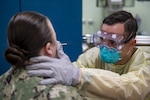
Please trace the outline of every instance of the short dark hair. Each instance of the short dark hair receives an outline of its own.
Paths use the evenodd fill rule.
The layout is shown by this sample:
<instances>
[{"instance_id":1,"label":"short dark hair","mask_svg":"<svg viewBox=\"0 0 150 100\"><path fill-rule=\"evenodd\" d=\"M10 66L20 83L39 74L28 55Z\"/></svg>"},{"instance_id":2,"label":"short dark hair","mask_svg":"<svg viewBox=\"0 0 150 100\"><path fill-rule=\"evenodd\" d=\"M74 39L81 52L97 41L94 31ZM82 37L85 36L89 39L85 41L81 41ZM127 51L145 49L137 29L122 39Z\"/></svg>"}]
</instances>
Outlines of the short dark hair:
<instances>
[{"instance_id":1,"label":"short dark hair","mask_svg":"<svg viewBox=\"0 0 150 100\"><path fill-rule=\"evenodd\" d=\"M48 42L52 43L53 41L51 34L51 30L48 25L48 18L45 16L41 14L36 12L26 11L24 12L20 12L16 14L11 18L9 23L8 26L8 30L7 34L8 38L9 46L5 52L5 57L8 62L14 65L19 64L17 63L22 63L28 59L29 58L35 56L37 56L42 47L46 45L47 41Z\"/></svg>"},{"instance_id":2,"label":"short dark hair","mask_svg":"<svg viewBox=\"0 0 150 100\"><path fill-rule=\"evenodd\" d=\"M130 37L131 33L134 38L136 35L136 33L138 29L137 21L136 20L130 12L125 11L121 10L122 11L118 11L111 14L103 20L103 24L113 25L114 24L120 23L124 23L124 26L125 32L129 34L128 37L129 35Z\"/></svg>"}]
</instances>

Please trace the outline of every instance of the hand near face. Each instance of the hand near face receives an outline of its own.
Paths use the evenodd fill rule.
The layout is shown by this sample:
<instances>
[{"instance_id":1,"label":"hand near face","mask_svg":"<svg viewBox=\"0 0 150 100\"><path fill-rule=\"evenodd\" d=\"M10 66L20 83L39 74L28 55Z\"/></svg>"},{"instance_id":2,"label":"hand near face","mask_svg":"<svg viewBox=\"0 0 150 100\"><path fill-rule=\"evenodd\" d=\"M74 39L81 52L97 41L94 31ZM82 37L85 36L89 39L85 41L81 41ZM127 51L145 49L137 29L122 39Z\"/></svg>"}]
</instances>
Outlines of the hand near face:
<instances>
[{"instance_id":1,"label":"hand near face","mask_svg":"<svg viewBox=\"0 0 150 100\"><path fill-rule=\"evenodd\" d=\"M77 85L78 83L78 81L80 73L80 69L74 66L71 62L69 58L63 51L62 47L58 41L57 48L57 52L58 58L51 58L47 56L39 56L30 58L30 62L33 62L33 64L26 66L27 71L28 69L28 74L31 76L37 76L44 77L48 77L48 78L41 81L40 84L56 84L73 85Z\"/></svg>"}]
</instances>

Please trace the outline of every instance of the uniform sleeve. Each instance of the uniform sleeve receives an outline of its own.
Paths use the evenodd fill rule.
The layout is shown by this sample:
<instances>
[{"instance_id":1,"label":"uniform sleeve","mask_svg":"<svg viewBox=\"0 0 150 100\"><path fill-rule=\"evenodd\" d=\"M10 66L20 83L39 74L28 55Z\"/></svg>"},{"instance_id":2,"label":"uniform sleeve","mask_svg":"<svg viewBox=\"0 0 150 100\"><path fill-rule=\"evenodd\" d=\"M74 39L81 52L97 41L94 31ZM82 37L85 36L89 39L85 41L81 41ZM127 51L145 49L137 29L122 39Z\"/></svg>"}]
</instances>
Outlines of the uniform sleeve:
<instances>
[{"instance_id":1,"label":"uniform sleeve","mask_svg":"<svg viewBox=\"0 0 150 100\"><path fill-rule=\"evenodd\" d=\"M131 65L128 73L120 75L116 73L110 71L99 69L92 69L82 68L82 81L81 86L79 86L80 89L82 94L85 96L87 96L95 98L103 98L119 100L144 100L146 95L148 95L149 92L150 94L150 52L148 51L142 51L137 54L136 53L135 59Z\"/></svg>"}]
</instances>

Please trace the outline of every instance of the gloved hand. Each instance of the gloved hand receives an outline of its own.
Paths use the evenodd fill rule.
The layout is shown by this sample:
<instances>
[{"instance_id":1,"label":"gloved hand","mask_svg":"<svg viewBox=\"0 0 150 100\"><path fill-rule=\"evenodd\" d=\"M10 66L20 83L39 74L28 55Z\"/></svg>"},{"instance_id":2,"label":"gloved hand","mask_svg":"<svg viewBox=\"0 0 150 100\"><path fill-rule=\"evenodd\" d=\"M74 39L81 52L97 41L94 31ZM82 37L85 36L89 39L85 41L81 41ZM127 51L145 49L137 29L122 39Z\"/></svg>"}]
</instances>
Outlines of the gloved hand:
<instances>
[{"instance_id":1,"label":"gloved hand","mask_svg":"<svg viewBox=\"0 0 150 100\"><path fill-rule=\"evenodd\" d=\"M57 48L57 54L59 58L52 58L47 56L43 56L33 57L30 59L30 62L34 63L30 65L27 65L26 68L28 70L28 74L31 76L34 76L49 77L45 79L41 81L40 80L40 84L46 84L44 85L51 84L56 84L73 85L77 85L79 80L80 74L80 70L79 68L74 66L71 62L68 56L63 52L62 47L58 41Z\"/></svg>"}]
</instances>

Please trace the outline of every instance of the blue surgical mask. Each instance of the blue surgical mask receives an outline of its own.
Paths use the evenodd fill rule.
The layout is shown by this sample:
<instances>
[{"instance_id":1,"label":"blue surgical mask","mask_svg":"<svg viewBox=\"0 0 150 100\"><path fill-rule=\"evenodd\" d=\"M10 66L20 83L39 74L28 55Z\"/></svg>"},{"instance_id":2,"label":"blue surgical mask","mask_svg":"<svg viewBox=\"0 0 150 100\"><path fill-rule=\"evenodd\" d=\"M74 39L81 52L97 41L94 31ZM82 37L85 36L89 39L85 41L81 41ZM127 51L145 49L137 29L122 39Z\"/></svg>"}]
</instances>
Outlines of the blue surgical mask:
<instances>
[{"instance_id":1,"label":"blue surgical mask","mask_svg":"<svg viewBox=\"0 0 150 100\"><path fill-rule=\"evenodd\" d=\"M114 48L106 46L107 45L103 45L101 46L100 47L100 56L101 60L107 63L114 63L118 62L121 58L121 56L120 51Z\"/></svg>"}]
</instances>

